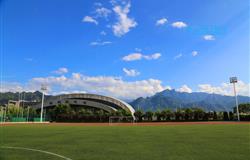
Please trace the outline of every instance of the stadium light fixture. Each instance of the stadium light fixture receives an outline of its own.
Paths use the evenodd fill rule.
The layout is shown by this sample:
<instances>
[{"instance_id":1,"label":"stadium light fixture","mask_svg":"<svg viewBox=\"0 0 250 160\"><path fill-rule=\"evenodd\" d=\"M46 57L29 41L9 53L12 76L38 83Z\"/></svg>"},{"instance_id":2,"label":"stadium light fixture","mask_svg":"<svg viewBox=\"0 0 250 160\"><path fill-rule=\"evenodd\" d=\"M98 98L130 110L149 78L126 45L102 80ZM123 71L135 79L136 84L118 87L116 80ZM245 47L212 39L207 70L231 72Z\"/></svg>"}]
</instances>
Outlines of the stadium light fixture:
<instances>
[{"instance_id":1,"label":"stadium light fixture","mask_svg":"<svg viewBox=\"0 0 250 160\"><path fill-rule=\"evenodd\" d=\"M233 85L234 92L235 98L236 107L237 113L237 118L239 122L240 120L239 111L238 104L238 100L236 90L235 84L238 82L237 77L230 77L230 83L234 84Z\"/></svg>"},{"instance_id":2,"label":"stadium light fixture","mask_svg":"<svg viewBox=\"0 0 250 160\"><path fill-rule=\"evenodd\" d=\"M43 84L42 86L41 84L42 98L41 107L40 120L41 124L43 121L43 113L44 99L44 93L47 89L47 87Z\"/></svg>"}]
</instances>

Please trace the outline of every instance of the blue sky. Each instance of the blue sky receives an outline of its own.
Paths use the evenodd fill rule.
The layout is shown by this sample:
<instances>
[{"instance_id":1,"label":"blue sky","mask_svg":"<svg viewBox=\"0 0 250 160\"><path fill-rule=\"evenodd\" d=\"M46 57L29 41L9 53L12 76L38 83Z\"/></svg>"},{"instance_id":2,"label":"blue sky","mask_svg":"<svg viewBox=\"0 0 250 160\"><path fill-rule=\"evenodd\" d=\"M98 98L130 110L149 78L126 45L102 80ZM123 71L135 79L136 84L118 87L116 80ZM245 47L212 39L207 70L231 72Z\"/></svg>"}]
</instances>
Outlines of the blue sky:
<instances>
[{"instance_id":1,"label":"blue sky","mask_svg":"<svg viewBox=\"0 0 250 160\"><path fill-rule=\"evenodd\" d=\"M225 1L219 0L185 0L125 1L114 0L110 1L76 0L35 0L2 0L0 4L1 10L1 49L2 91L37 90L42 82L49 86L49 93L88 92L110 95L125 99L133 99L139 96L149 96L164 89L170 88L185 92L191 92L198 91L231 95L231 87L228 83L229 76L237 76L240 81L238 88L240 94L249 95L249 10L249 0L229 0Z\"/></svg>"}]
</instances>

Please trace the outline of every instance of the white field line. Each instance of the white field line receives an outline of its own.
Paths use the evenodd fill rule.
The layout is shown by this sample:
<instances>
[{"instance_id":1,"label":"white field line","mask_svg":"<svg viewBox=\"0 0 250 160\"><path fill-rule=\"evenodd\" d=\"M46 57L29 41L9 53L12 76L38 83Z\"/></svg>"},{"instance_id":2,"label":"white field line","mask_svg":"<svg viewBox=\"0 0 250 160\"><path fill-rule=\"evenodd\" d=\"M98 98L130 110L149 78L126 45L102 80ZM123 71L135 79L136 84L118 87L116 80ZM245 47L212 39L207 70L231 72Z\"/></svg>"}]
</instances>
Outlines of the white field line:
<instances>
[{"instance_id":1,"label":"white field line","mask_svg":"<svg viewBox=\"0 0 250 160\"><path fill-rule=\"evenodd\" d=\"M38 152L47 154L62 158L63 159L68 160L72 160L72 159L58 154L51 152L41 150L29 148L19 147L14 147L4 146L0 146L0 148L7 149L11 149L24 150Z\"/></svg>"}]
</instances>

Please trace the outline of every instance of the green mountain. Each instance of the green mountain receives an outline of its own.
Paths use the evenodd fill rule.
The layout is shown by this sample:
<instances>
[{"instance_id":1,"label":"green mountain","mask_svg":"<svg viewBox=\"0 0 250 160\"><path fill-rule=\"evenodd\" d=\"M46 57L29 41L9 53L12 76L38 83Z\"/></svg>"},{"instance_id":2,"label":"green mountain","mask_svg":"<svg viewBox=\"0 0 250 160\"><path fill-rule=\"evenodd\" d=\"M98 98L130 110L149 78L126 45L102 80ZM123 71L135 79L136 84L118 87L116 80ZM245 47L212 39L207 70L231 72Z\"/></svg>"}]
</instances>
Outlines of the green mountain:
<instances>
[{"instance_id":1,"label":"green mountain","mask_svg":"<svg viewBox=\"0 0 250 160\"><path fill-rule=\"evenodd\" d=\"M7 104L9 100L14 100L16 101L20 99L21 100L30 101L34 101L38 102L41 101L42 95L42 93L38 91L34 92L23 92L17 93L19 92L12 93L14 92L8 92L0 93L0 105L2 105Z\"/></svg>"},{"instance_id":2,"label":"green mountain","mask_svg":"<svg viewBox=\"0 0 250 160\"><path fill-rule=\"evenodd\" d=\"M232 110L233 107L235 107L235 97L231 96L225 96L217 94L211 94L200 92L187 93L183 92L178 92L174 90L164 90L164 91L157 93L154 95L150 97L143 98L143 97L138 98L130 103L135 109L141 109L145 111L150 110L154 111L158 109L163 109L168 108L174 110L178 108L198 107L203 109L207 111L228 111ZM250 97L242 96L238 96L239 103L249 103L250 101Z\"/></svg>"}]
</instances>

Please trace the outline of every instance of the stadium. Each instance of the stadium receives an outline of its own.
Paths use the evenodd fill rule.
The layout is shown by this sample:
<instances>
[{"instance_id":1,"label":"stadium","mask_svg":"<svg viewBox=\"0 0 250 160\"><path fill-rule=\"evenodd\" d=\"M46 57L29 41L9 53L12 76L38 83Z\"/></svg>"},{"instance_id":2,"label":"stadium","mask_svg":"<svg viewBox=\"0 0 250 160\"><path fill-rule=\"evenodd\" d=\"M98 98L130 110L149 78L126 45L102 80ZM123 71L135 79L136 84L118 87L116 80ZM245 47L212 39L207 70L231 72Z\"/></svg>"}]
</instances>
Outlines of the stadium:
<instances>
[{"instance_id":1,"label":"stadium","mask_svg":"<svg viewBox=\"0 0 250 160\"><path fill-rule=\"evenodd\" d=\"M105 112L110 114L115 113L118 111L123 111L129 113L132 117L134 121L135 119L134 115L135 111L132 106L125 102L116 98L105 96L93 94L78 93L76 94L67 94L54 96L50 96L49 98L44 101L43 108L44 106L45 111L53 108L58 105L69 105L73 107L74 108L83 108L93 110L101 110ZM43 104L39 103L32 106L33 108L40 109L42 105Z\"/></svg>"}]
</instances>

